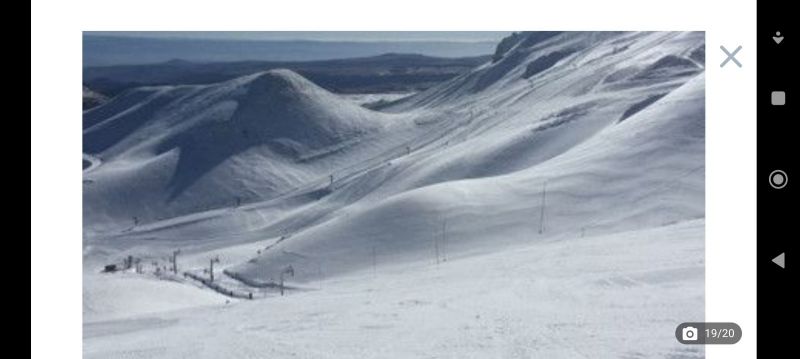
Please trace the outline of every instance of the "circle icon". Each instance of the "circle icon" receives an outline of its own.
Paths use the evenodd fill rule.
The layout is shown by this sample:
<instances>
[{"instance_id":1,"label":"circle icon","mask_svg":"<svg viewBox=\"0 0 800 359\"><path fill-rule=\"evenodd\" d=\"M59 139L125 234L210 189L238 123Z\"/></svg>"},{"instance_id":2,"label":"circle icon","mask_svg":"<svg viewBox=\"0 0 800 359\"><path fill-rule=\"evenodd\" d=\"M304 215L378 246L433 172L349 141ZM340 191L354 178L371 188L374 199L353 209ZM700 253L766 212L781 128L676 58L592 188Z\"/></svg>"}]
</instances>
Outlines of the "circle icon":
<instances>
[{"instance_id":1,"label":"circle icon","mask_svg":"<svg viewBox=\"0 0 800 359\"><path fill-rule=\"evenodd\" d=\"M781 189L785 187L788 183L788 176L784 171L780 170L775 170L770 173L769 180L771 186L776 189Z\"/></svg>"}]
</instances>

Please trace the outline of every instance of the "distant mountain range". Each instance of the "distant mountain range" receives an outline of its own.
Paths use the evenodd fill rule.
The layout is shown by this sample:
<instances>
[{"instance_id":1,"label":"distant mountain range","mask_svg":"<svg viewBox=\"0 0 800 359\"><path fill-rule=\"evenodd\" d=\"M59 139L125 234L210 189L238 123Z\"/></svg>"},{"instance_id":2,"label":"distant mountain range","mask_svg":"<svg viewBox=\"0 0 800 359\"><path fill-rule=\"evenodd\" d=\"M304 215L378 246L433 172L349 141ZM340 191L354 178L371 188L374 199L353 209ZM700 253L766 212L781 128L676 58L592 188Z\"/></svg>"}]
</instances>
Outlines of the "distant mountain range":
<instances>
[{"instance_id":1,"label":"distant mountain range","mask_svg":"<svg viewBox=\"0 0 800 359\"><path fill-rule=\"evenodd\" d=\"M83 38L83 67L160 63L174 59L181 59L199 62L229 62L257 60L262 61L311 61L331 59L375 56L386 53L415 53L437 57L469 57L493 53L495 42L420 41L335 41L283 40L228 40L169 38L147 38L93 35L85 34Z\"/></svg>"},{"instance_id":2,"label":"distant mountain range","mask_svg":"<svg viewBox=\"0 0 800 359\"><path fill-rule=\"evenodd\" d=\"M458 58L443 58L412 54L390 53L369 57L313 61L250 61L228 62L196 62L184 60L172 60L156 64L89 67L84 68L83 79L84 85L108 96L114 96L126 90L139 86L193 84L208 84L229 80L234 78L272 69L291 69L326 89L338 93L365 93L410 92L424 90L489 61L490 55Z\"/></svg>"}]
</instances>

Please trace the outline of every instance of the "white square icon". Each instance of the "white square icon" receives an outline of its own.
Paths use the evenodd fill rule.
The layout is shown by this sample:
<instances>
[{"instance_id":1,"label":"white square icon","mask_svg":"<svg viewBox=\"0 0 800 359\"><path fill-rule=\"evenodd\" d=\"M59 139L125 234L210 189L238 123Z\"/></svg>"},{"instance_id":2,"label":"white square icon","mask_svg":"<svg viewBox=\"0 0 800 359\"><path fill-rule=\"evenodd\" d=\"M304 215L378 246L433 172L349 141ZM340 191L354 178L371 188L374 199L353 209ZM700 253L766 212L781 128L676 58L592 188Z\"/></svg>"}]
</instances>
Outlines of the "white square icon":
<instances>
[{"instance_id":1,"label":"white square icon","mask_svg":"<svg viewBox=\"0 0 800 359\"><path fill-rule=\"evenodd\" d=\"M786 95L784 91L773 91L771 94L771 104L775 106L781 106L785 105L786 101Z\"/></svg>"}]
</instances>

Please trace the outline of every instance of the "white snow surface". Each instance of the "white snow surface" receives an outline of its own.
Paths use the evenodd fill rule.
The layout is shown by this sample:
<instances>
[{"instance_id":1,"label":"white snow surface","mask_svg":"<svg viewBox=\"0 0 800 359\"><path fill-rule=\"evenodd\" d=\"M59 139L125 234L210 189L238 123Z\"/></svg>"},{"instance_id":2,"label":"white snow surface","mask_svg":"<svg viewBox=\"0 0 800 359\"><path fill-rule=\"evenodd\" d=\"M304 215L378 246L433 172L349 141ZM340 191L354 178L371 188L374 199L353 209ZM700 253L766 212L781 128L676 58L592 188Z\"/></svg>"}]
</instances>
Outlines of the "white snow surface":
<instances>
[{"instance_id":1,"label":"white snow surface","mask_svg":"<svg viewBox=\"0 0 800 359\"><path fill-rule=\"evenodd\" d=\"M701 320L703 311L703 220L698 220L652 229L526 245L516 249L449 261L443 264L421 264L412 268L385 266L376 271L323 281L308 290L282 297L136 317L84 324L84 358L508 358L702 358L702 349L676 343L673 330L682 320Z\"/></svg>"},{"instance_id":2,"label":"white snow surface","mask_svg":"<svg viewBox=\"0 0 800 359\"><path fill-rule=\"evenodd\" d=\"M84 158L92 164L84 172L84 353L86 358L252 358L529 358L698 358L705 353L678 344L673 337L677 323L704 320L704 176L705 126L704 33L689 32L569 32L551 34L527 33L506 42L508 50L491 62L433 88L399 100L379 113L326 91L289 70L273 70L213 85L138 88L84 113ZM210 258L218 258L215 283L237 293L254 293L255 301L225 297L184 276L151 274L173 250L180 248L179 269L203 277ZM145 273L98 273L106 263L119 263L127 254L143 258ZM273 287L290 265L295 275L284 275L288 289L284 297Z\"/></svg>"}]
</instances>

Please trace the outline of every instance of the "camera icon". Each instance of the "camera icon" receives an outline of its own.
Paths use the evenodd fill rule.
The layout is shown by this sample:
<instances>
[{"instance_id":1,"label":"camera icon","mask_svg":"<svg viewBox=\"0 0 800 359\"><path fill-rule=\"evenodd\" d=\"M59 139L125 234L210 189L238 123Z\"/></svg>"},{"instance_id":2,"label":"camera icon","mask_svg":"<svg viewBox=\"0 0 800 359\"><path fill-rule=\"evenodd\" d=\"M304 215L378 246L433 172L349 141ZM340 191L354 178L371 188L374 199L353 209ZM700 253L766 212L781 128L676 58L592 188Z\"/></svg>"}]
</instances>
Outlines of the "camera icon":
<instances>
[{"instance_id":1,"label":"camera icon","mask_svg":"<svg viewBox=\"0 0 800 359\"><path fill-rule=\"evenodd\" d=\"M683 328L682 329L682 340L687 341L697 341L698 339L698 330L696 327L688 326Z\"/></svg>"}]
</instances>

